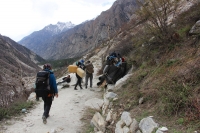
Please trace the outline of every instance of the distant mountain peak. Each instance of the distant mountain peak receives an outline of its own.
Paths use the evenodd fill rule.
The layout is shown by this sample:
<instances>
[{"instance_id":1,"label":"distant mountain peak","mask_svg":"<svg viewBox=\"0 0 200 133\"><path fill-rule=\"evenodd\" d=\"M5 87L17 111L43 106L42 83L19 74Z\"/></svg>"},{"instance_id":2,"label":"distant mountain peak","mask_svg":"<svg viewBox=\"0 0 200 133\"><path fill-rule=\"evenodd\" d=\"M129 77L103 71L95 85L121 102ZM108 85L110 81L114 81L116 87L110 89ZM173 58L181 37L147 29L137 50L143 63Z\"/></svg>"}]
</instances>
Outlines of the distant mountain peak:
<instances>
[{"instance_id":1,"label":"distant mountain peak","mask_svg":"<svg viewBox=\"0 0 200 133\"><path fill-rule=\"evenodd\" d=\"M72 28L76 25L74 23L73 25L70 21L68 22L59 22L58 20L57 24L53 25L54 24L49 24L49 25L44 27L43 30L50 31L55 34L58 34Z\"/></svg>"},{"instance_id":2,"label":"distant mountain peak","mask_svg":"<svg viewBox=\"0 0 200 133\"><path fill-rule=\"evenodd\" d=\"M36 31L29 35L25 37L21 40L18 43L32 50L33 51L34 51L40 46L37 46L52 38L52 36L54 36L66 31L76 26L75 25L75 24L70 23L72 22L57 22L57 24L50 24L44 27L42 30Z\"/></svg>"}]
</instances>

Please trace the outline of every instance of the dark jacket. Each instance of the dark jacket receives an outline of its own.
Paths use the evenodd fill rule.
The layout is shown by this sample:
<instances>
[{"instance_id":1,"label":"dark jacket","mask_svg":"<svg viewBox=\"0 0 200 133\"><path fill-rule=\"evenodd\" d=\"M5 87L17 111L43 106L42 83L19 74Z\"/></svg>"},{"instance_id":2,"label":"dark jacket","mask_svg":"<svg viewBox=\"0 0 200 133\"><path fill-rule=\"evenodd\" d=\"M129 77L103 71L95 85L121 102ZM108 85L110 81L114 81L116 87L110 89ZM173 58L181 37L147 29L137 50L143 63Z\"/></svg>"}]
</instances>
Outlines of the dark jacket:
<instances>
[{"instance_id":1,"label":"dark jacket","mask_svg":"<svg viewBox=\"0 0 200 133\"><path fill-rule=\"evenodd\" d=\"M89 64L85 64L86 72L87 73L91 74L94 73L94 67L92 63L87 63Z\"/></svg>"}]
</instances>

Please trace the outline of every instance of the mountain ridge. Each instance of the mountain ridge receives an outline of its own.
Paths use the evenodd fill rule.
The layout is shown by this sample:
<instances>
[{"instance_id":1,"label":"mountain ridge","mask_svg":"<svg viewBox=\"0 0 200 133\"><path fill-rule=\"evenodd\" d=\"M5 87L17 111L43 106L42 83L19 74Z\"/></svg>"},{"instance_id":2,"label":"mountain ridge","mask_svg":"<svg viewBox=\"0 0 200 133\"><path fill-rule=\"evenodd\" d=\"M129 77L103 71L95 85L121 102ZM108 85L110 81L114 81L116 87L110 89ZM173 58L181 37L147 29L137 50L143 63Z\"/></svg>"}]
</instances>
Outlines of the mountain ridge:
<instances>
[{"instance_id":1,"label":"mountain ridge","mask_svg":"<svg viewBox=\"0 0 200 133\"><path fill-rule=\"evenodd\" d=\"M136 2L135 0L118 0L114 2L114 3L111 7L111 8L106 11L104 11L98 16L94 19L80 24L75 26L75 27L54 36L49 35L48 39L44 39L44 36L40 35L43 39L39 38L35 38L34 36L30 36L30 40L23 41L19 41L20 44L24 44L25 46L33 51L45 59L54 59L52 60L71 58L81 56L85 54L98 46L104 42L108 40L114 35L115 35L122 25L134 18L132 16L136 9L137 9Z\"/></svg>"},{"instance_id":2,"label":"mountain ridge","mask_svg":"<svg viewBox=\"0 0 200 133\"><path fill-rule=\"evenodd\" d=\"M23 39L18 42L20 44L26 47L31 50L37 54L36 50L37 51L41 51L40 47L42 43L45 43L43 42L47 41L54 36L56 36L56 35L66 31L69 30L69 29L74 27L75 25L70 22L62 23L64 22L59 22L55 25L50 24L46 26L42 29L38 31L35 31L28 36L24 37Z\"/></svg>"}]
</instances>

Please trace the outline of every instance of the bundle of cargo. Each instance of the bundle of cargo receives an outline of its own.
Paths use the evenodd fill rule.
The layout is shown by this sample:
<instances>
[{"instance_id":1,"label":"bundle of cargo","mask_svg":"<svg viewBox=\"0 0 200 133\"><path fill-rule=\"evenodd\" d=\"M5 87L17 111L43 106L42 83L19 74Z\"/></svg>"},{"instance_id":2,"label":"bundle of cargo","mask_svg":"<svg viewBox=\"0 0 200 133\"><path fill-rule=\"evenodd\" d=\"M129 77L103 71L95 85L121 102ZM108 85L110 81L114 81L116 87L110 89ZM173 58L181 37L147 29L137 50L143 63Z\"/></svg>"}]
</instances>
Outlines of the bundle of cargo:
<instances>
[{"instance_id":1,"label":"bundle of cargo","mask_svg":"<svg viewBox=\"0 0 200 133\"><path fill-rule=\"evenodd\" d=\"M85 75L85 71L83 69L79 68L77 68L77 73L82 79Z\"/></svg>"},{"instance_id":2,"label":"bundle of cargo","mask_svg":"<svg viewBox=\"0 0 200 133\"><path fill-rule=\"evenodd\" d=\"M77 72L77 68L79 68L75 65L69 65L68 68L68 72L71 73L76 73Z\"/></svg>"},{"instance_id":3,"label":"bundle of cargo","mask_svg":"<svg viewBox=\"0 0 200 133\"><path fill-rule=\"evenodd\" d=\"M85 75L85 71L83 69L79 68L77 67L79 66L73 65L69 65L68 68L68 72L71 73L77 73L82 79Z\"/></svg>"}]
</instances>

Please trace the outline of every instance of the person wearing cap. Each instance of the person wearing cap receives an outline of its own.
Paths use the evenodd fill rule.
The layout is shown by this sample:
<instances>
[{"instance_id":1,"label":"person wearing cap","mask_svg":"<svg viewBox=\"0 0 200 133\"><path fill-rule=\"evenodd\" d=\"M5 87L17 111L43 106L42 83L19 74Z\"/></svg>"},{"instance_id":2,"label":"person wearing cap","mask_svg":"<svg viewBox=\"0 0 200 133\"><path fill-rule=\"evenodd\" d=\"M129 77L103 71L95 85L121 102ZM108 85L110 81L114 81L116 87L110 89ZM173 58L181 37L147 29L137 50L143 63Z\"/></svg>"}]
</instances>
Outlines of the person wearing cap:
<instances>
[{"instance_id":1,"label":"person wearing cap","mask_svg":"<svg viewBox=\"0 0 200 133\"><path fill-rule=\"evenodd\" d=\"M85 62L82 58L79 62L81 63L79 64L78 64L81 69L85 70L85 67L84 62Z\"/></svg>"},{"instance_id":2,"label":"person wearing cap","mask_svg":"<svg viewBox=\"0 0 200 133\"><path fill-rule=\"evenodd\" d=\"M53 94L48 94L48 96L46 97L42 97L42 98L44 102L44 110L42 118L43 119L43 123L45 124L47 123L47 119L49 116L49 114L51 107L54 96L57 98L58 98L58 91L56 81L56 79L52 70L52 68L50 64L46 64L43 66L43 70L46 71L48 71L50 73L49 78L49 84L52 91L53 89Z\"/></svg>"}]
</instances>

